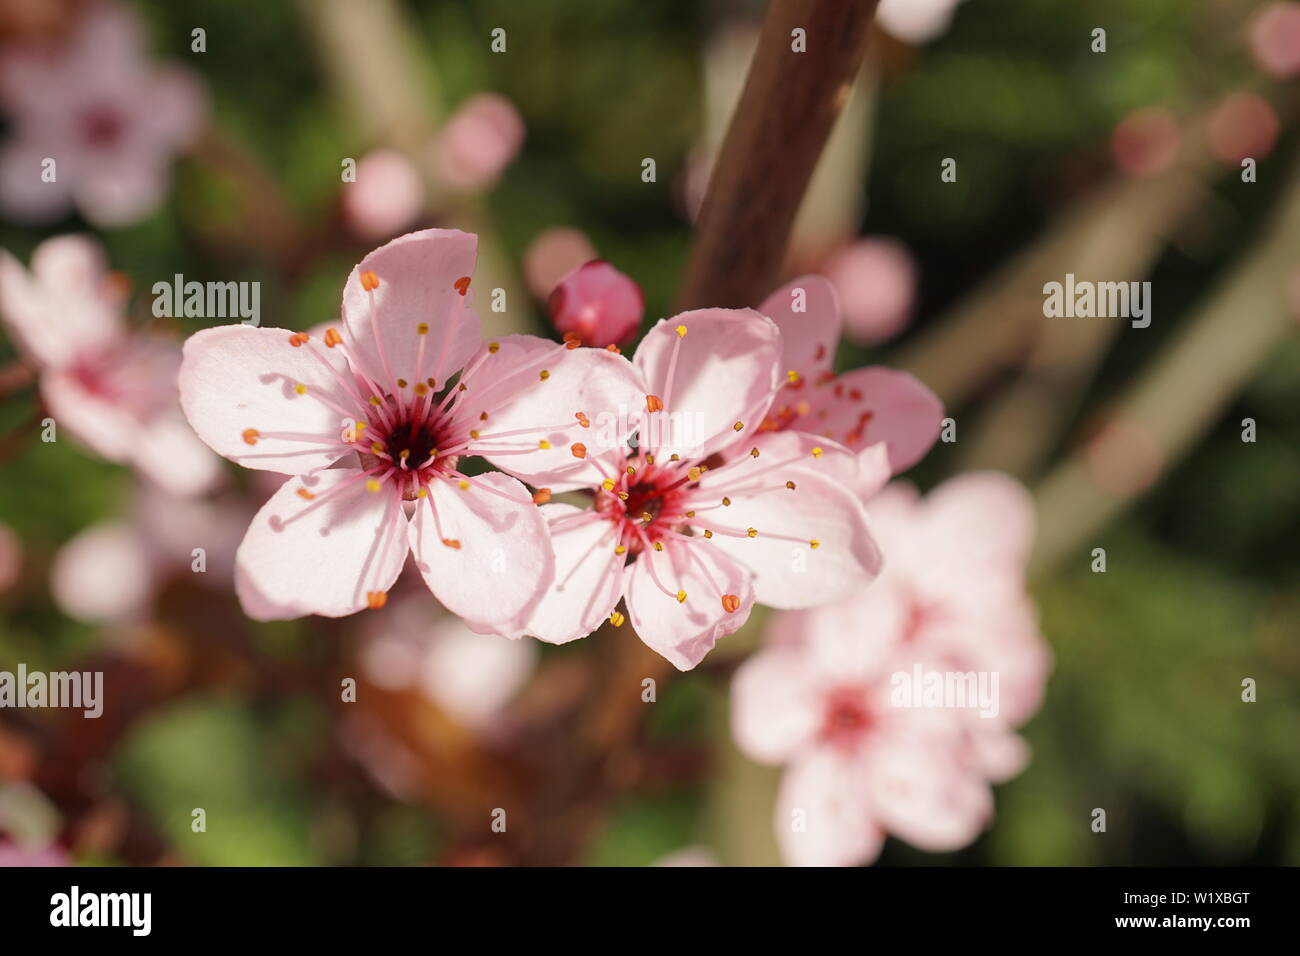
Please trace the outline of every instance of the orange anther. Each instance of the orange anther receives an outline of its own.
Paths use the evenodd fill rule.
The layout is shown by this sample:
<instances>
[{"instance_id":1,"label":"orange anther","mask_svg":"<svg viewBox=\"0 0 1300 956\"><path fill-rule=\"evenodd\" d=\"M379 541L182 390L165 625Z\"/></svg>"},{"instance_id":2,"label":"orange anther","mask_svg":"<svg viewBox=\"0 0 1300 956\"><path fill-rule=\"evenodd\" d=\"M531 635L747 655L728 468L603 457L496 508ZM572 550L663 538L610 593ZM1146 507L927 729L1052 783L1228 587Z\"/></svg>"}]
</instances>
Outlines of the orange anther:
<instances>
[{"instance_id":1,"label":"orange anther","mask_svg":"<svg viewBox=\"0 0 1300 956\"><path fill-rule=\"evenodd\" d=\"M585 458L587 453L586 446L582 443L574 443L571 447L571 452L574 457L581 459Z\"/></svg>"},{"instance_id":2,"label":"orange anther","mask_svg":"<svg viewBox=\"0 0 1300 956\"><path fill-rule=\"evenodd\" d=\"M243 430L242 435L243 441L250 446L255 445L260 436L260 432L257 429L250 428Z\"/></svg>"},{"instance_id":3,"label":"orange anther","mask_svg":"<svg viewBox=\"0 0 1300 956\"><path fill-rule=\"evenodd\" d=\"M733 613L738 610L740 603L739 595L731 594L723 594L721 597L722 608L729 613Z\"/></svg>"},{"instance_id":4,"label":"orange anther","mask_svg":"<svg viewBox=\"0 0 1300 956\"><path fill-rule=\"evenodd\" d=\"M462 297L466 295L471 281L470 276L463 276L454 281L454 286Z\"/></svg>"},{"instance_id":5,"label":"orange anther","mask_svg":"<svg viewBox=\"0 0 1300 956\"><path fill-rule=\"evenodd\" d=\"M379 286L379 280L376 274L372 271L367 270L360 273L360 279L363 289L367 291L373 291Z\"/></svg>"}]
</instances>

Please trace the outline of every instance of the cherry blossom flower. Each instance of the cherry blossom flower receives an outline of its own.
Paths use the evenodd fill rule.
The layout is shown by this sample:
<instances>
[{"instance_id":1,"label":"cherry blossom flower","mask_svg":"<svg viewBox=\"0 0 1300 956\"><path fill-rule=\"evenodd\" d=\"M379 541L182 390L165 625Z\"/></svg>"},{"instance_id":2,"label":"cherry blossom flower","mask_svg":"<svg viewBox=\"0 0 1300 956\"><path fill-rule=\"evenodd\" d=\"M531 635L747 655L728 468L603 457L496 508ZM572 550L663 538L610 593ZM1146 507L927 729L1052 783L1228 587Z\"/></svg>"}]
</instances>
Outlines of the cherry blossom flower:
<instances>
[{"instance_id":1,"label":"cherry blossom flower","mask_svg":"<svg viewBox=\"0 0 1300 956\"><path fill-rule=\"evenodd\" d=\"M873 521L890 560L874 586L839 604L776 616L765 647L742 665L733 682L732 725L740 749L759 762L786 765L775 812L776 833L786 860L795 865L855 865L875 860L887 831L927 851L952 851L974 840L993 816L991 784L1018 774L1028 760L1027 748L1014 730L1037 709L1051 661L1024 585L1024 567L1032 537L1032 506L1022 486L997 473L972 473L947 481L922 501L908 485L893 484L871 502ZM933 673L996 676L991 707L921 706L898 695L917 667Z\"/></svg>"},{"instance_id":2,"label":"cherry blossom flower","mask_svg":"<svg viewBox=\"0 0 1300 956\"><path fill-rule=\"evenodd\" d=\"M87 236L61 236L43 242L33 253L30 273L9 253L0 249L0 317L25 356L40 369L40 395L59 429L65 429L95 454L112 462L128 463L148 479L172 494L189 495L208 490L220 477L219 463L187 427L177 402L176 379L181 352L174 342L153 334L129 332L124 321L125 286L120 276L109 274L101 247Z\"/></svg>"},{"instance_id":3,"label":"cherry blossom flower","mask_svg":"<svg viewBox=\"0 0 1300 956\"><path fill-rule=\"evenodd\" d=\"M843 447L794 432L764 434L760 428L780 384L781 335L773 321L751 310L703 309L659 322L640 343L633 364L623 360L625 396L617 407L636 428L636 448L606 439L600 452L576 442L566 462L557 448L551 463L528 473L508 457L496 462L522 479L556 492L584 488L593 496L589 508L561 502L544 505L558 564L555 583L519 631L555 644L587 636L605 619L622 624L621 599L640 639L683 671L694 667L721 637L732 633L745 622L755 601L786 609L832 601L871 581L880 561L862 507L842 482L856 471L856 459ZM612 355L602 350L579 349L574 354Z\"/></svg>"},{"instance_id":4,"label":"cherry blossom flower","mask_svg":"<svg viewBox=\"0 0 1300 956\"><path fill-rule=\"evenodd\" d=\"M53 843L33 846L6 841L0 841L0 868L61 867L70 867L74 863L63 848Z\"/></svg>"},{"instance_id":5,"label":"cherry blossom flower","mask_svg":"<svg viewBox=\"0 0 1300 956\"><path fill-rule=\"evenodd\" d=\"M552 289L548 305L553 324L566 340L593 347L606 347L625 343L638 329L644 310L643 294L636 282L603 260L592 260L570 272Z\"/></svg>"},{"instance_id":6,"label":"cherry blossom flower","mask_svg":"<svg viewBox=\"0 0 1300 956\"><path fill-rule=\"evenodd\" d=\"M133 9L116 3L102 2L89 4L74 33L58 46L14 45L0 51L0 106L12 122L11 138L0 151L0 210L16 220L35 223L51 222L76 207L97 226L120 226L139 220L156 209L168 191L170 159L197 139L206 119L207 104L202 87L193 72L179 65L157 66L146 59L141 22ZM53 181L46 180L44 161L55 160Z\"/></svg>"},{"instance_id":7,"label":"cherry blossom flower","mask_svg":"<svg viewBox=\"0 0 1300 956\"><path fill-rule=\"evenodd\" d=\"M1252 19L1248 29L1248 43L1253 57L1264 71L1279 79L1285 79L1300 73L1300 3L1290 2L1273 2L1262 8Z\"/></svg>"},{"instance_id":8,"label":"cherry blossom flower","mask_svg":"<svg viewBox=\"0 0 1300 956\"><path fill-rule=\"evenodd\" d=\"M840 311L834 286L825 278L810 275L799 277L772 293L758 309L781 328L783 347L781 362L784 385L762 422L762 430L795 430L838 442L857 454L861 463L854 489L866 498L878 490L891 475L905 470L920 460L938 437L943 415L942 403L926 386L907 373L880 366L865 367L837 375L831 370L841 327Z\"/></svg>"},{"instance_id":9,"label":"cherry blossom flower","mask_svg":"<svg viewBox=\"0 0 1300 956\"><path fill-rule=\"evenodd\" d=\"M293 475L256 515L236 555L236 589L247 614L264 620L312 613L335 617L382 606L410 551L432 593L479 631L506 628L533 606L552 579L554 563L545 523L525 486L503 474L462 471L465 458L490 454L527 466L528 461L591 427L584 409L603 406L602 390L622 357L601 350L574 350L525 335L483 345L468 293L476 254L476 237L452 230L427 230L400 237L369 254L354 269L344 289L341 323L305 333L233 325L200 331L187 342L180 378L182 405L197 433L218 453L246 467Z\"/></svg>"}]
</instances>

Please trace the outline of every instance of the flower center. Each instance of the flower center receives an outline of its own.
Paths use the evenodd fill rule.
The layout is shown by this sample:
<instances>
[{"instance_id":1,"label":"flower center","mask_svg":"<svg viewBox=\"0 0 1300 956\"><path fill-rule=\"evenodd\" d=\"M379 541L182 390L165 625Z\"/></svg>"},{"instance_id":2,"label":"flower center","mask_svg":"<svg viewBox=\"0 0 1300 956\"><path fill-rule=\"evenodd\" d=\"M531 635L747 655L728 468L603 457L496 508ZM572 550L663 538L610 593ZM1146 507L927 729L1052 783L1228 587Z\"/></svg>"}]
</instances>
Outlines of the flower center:
<instances>
[{"instance_id":1,"label":"flower center","mask_svg":"<svg viewBox=\"0 0 1300 956\"><path fill-rule=\"evenodd\" d=\"M126 125L124 116L116 109L106 106L97 106L86 110L79 117L80 132L84 141L92 147L110 147L121 141Z\"/></svg>"},{"instance_id":2,"label":"flower center","mask_svg":"<svg viewBox=\"0 0 1300 956\"><path fill-rule=\"evenodd\" d=\"M838 688L831 694L826 706L821 731L822 738L832 745L845 748L855 748L865 734L876 723L865 701L862 689L855 687Z\"/></svg>"}]
</instances>

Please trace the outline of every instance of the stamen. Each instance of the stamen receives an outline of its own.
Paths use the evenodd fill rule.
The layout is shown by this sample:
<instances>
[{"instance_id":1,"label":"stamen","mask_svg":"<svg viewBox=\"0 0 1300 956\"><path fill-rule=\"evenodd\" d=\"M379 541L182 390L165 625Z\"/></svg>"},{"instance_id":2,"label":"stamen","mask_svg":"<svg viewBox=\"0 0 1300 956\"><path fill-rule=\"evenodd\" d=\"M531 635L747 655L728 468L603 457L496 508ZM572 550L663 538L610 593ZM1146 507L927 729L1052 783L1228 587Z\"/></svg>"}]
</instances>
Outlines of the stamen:
<instances>
[{"instance_id":1,"label":"stamen","mask_svg":"<svg viewBox=\"0 0 1300 956\"><path fill-rule=\"evenodd\" d=\"M293 347L300 347L308 342L310 337L305 333L295 333L290 336L289 341Z\"/></svg>"},{"instance_id":2,"label":"stamen","mask_svg":"<svg viewBox=\"0 0 1300 956\"><path fill-rule=\"evenodd\" d=\"M324 336L324 341L327 347L332 348L343 343L343 338L336 328L331 327L326 332Z\"/></svg>"},{"instance_id":3,"label":"stamen","mask_svg":"<svg viewBox=\"0 0 1300 956\"><path fill-rule=\"evenodd\" d=\"M550 488L539 488L533 493L532 498L533 502L539 505L547 503L551 500L552 493Z\"/></svg>"},{"instance_id":4,"label":"stamen","mask_svg":"<svg viewBox=\"0 0 1300 956\"><path fill-rule=\"evenodd\" d=\"M616 610L610 613L609 622L615 627L621 627L625 621L625 618L623 614Z\"/></svg>"},{"instance_id":5,"label":"stamen","mask_svg":"<svg viewBox=\"0 0 1300 956\"><path fill-rule=\"evenodd\" d=\"M370 609L381 609L386 605L387 599L387 593L383 591L367 591L367 604Z\"/></svg>"},{"instance_id":6,"label":"stamen","mask_svg":"<svg viewBox=\"0 0 1300 956\"><path fill-rule=\"evenodd\" d=\"M379 280L376 274L372 271L367 270L362 272L360 276L361 285L365 291L370 292L374 291L379 286Z\"/></svg>"},{"instance_id":7,"label":"stamen","mask_svg":"<svg viewBox=\"0 0 1300 956\"><path fill-rule=\"evenodd\" d=\"M256 429L252 428L248 428L243 431L241 436L244 442L251 446L255 445L261 433Z\"/></svg>"},{"instance_id":8,"label":"stamen","mask_svg":"<svg viewBox=\"0 0 1300 956\"><path fill-rule=\"evenodd\" d=\"M733 613L739 609L740 603L739 596L734 594L723 594L721 597L721 603L724 610L728 613Z\"/></svg>"}]
</instances>

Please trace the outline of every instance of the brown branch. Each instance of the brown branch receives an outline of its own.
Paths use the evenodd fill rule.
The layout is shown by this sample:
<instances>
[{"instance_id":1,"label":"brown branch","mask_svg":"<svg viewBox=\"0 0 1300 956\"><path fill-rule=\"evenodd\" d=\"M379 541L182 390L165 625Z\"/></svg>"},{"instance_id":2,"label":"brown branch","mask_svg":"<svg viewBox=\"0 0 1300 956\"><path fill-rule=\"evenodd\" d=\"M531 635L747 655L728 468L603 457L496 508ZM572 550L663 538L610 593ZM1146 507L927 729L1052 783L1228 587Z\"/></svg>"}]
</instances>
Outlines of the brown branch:
<instances>
[{"instance_id":1,"label":"brown branch","mask_svg":"<svg viewBox=\"0 0 1300 956\"><path fill-rule=\"evenodd\" d=\"M712 306L735 307L755 305L778 280L790 230L816 163L862 64L876 0L771 0L745 87L713 173L697 226L697 236L678 301L681 308ZM793 30L806 30L806 53L793 50Z\"/></svg>"}]
</instances>

